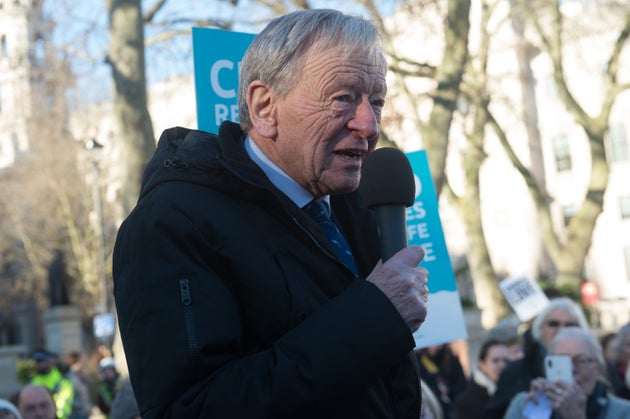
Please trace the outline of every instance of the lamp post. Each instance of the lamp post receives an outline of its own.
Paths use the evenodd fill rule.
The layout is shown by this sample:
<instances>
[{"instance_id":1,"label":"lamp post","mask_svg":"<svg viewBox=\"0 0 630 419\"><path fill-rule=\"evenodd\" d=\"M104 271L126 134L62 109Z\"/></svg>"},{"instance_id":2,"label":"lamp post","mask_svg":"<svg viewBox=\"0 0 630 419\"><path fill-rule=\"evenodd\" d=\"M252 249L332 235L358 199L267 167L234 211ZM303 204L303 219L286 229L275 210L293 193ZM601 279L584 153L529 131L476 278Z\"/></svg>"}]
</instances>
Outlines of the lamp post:
<instances>
[{"instance_id":1,"label":"lamp post","mask_svg":"<svg viewBox=\"0 0 630 419\"><path fill-rule=\"evenodd\" d=\"M97 244L97 272L100 289L100 306L98 311L103 314L109 312L108 290L105 272L105 251L104 228L103 209L100 188L100 173L101 171L99 163L100 155L103 145L94 139L90 139L85 143L86 149L90 152L93 174L93 202L96 215L96 224L95 229Z\"/></svg>"}]
</instances>

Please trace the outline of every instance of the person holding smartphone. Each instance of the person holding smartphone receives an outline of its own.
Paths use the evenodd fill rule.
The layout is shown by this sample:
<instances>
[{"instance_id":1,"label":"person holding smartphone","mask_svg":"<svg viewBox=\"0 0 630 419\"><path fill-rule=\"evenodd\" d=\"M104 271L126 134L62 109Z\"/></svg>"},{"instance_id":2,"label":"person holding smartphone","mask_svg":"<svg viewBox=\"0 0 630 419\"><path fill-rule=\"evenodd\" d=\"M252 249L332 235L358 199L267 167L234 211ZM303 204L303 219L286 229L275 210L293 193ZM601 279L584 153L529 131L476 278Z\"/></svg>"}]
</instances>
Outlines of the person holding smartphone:
<instances>
[{"instance_id":1,"label":"person holding smartphone","mask_svg":"<svg viewBox=\"0 0 630 419\"><path fill-rule=\"evenodd\" d=\"M501 373L497 386L497 390L491 397L487 404L483 415L484 419L496 419L503 418L506 410L510 402L517 393L528 390L531 382L534 378L544 376L544 358L548 351L550 343L556 334L566 327L576 326L588 330L589 325L580 306L572 300L566 297L557 297L551 299L549 303L535 318L530 328L524 334L524 354L523 358L509 363Z\"/></svg>"},{"instance_id":2,"label":"person holding smartphone","mask_svg":"<svg viewBox=\"0 0 630 419\"><path fill-rule=\"evenodd\" d=\"M613 395L607 385L604 376L605 370L605 359L600 345L597 339L590 331L574 327L567 327L560 331L553 339L549 348L549 354L569 357L572 365L572 375L567 379L560 379L553 381L540 377L532 380L529 391L517 394L510 404L504 419L538 418L543 417L581 419L599 419L630 418L630 401L621 399Z\"/></svg>"}]
</instances>

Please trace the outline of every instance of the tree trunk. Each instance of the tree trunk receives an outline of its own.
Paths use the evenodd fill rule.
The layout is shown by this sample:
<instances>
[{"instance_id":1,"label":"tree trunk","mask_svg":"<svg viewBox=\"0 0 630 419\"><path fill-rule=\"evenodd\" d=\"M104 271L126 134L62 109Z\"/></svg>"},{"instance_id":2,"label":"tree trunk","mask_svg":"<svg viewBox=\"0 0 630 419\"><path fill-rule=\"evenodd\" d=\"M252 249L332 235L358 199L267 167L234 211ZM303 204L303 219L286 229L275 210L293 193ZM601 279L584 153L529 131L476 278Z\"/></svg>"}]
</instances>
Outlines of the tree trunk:
<instances>
[{"instance_id":1,"label":"tree trunk","mask_svg":"<svg viewBox=\"0 0 630 419\"><path fill-rule=\"evenodd\" d=\"M469 17L471 0L449 0L447 22L445 30L445 53L436 73L437 89L434 95L432 108L428 123L422 133L423 141L427 150L430 168L436 192L439 197L443 185L449 134L453 114L457 105L457 100L460 90L460 84L468 57L468 39L470 26Z\"/></svg>"},{"instance_id":2,"label":"tree trunk","mask_svg":"<svg viewBox=\"0 0 630 419\"><path fill-rule=\"evenodd\" d=\"M144 27L140 0L108 0L108 7L110 27L110 49L106 60L111 66L114 83L114 114L117 127L117 134L121 147L121 178L122 182L121 199L123 214L129 213L137 200L143 168L155 149L155 140L147 103L144 40Z\"/></svg>"},{"instance_id":3,"label":"tree trunk","mask_svg":"<svg viewBox=\"0 0 630 419\"><path fill-rule=\"evenodd\" d=\"M473 282L477 304L482 312L482 324L486 329L495 326L499 319L508 315L504 302L504 298L498 286L497 277L491 260L483 231L481 211L480 188L480 169L486 155L483 150L484 136L484 124L482 120L476 127L477 132L472 133L469 137L464 159L466 178L465 192L459 204L460 215L465 222L468 245L467 256ZM478 109L478 112L483 113L483 109Z\"/></svg>"},{"instance_id":4,"label":"tree trunk","mask_svg":"<svg viewBox=\"0 0 630 419\"><path fill-rule=\"evenodd\" d=\"M532 44L525 38L525 23L523 17L517 13L511 13L511 19L512 27L516 37L515 50L518 66L519 82L521 89L523 111L522 118L526 129L529 149L530 172L542 196L546 197L546 178L538 117L538 106L536 100L536 81L531 66L531 62L538 52ZM540 240L540 256L541 260L538 267L539 274L543 272L543 276L548 276L556 271L555 265ZM511 0L511 7L515 8L516 0ZM550 201L545 199L543 205L549 205Z\"/></svg>"},{"instance_id":5,"label":"tree trunk","mask_svg":"<svg viewBox=\"0 0 630 419\"><path fill-rule=\"evenodd\" d=\"M107 0L110 26L110 50L106 60L111 66L114 83L114 112L117 136L121 149L120 173L121 179L121 204L123 216L128 214L134 206L138 196L143 169L155 148L155 140L147 102L144 38L144 25L142 15L141 0ZM126 363L119 331L117 327L112 350L116 356L116 365L119 372L124 376L128 375Z\"/></svg>"}]
</instances>

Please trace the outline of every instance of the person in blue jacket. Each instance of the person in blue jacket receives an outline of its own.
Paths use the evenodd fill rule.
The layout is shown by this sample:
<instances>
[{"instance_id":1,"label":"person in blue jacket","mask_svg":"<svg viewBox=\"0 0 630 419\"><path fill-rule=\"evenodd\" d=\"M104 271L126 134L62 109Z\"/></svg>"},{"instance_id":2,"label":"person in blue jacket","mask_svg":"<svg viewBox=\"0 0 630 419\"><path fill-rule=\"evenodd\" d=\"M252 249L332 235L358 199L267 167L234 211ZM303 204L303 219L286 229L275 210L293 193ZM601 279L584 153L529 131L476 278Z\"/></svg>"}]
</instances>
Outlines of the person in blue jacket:
<instances>
[{"instance_id":1,"label":"person in blue jacket","mask_svg":"<svg viewBox=\"0 0 630 419\"><path fill-rule=\"evenodd\" d=\"M143 418L418 418L420 413L420 386L412 334L426 318L427 270L418 266L425 254L420 246L407 246L384 262L380 260L378 231L374 215L364 204L358 189L362 165L378 142L381 113L386 98L386 64L376 27L369 21L333 10L302 10L272 20L253 41L240 64L239 124L224 121L217 135L181 128L169 129L162 134L156 152L146 168L138 204L119 229L113 257L114 289L118 318L132 385ZM346 241L351 264L344 260L307 210L314 201L328 212Z\"/></svg>"}]
</instances>

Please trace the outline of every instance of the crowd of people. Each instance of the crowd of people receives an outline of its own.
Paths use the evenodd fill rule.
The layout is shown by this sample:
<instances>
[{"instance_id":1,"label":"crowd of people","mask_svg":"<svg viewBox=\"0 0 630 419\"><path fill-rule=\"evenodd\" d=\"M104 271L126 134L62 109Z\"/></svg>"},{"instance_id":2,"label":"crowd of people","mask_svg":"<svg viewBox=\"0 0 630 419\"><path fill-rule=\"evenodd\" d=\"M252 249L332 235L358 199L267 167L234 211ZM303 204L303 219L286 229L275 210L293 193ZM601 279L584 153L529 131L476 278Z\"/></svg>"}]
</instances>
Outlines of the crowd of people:
<instances>
[{"instance_id":1,"label":"crowd of people","mask_svg":"<svg viewBox=\"0 0 630 419\"><path fill-rule=\"evenodd\" d=\"M566 297L556 297L528 324L522 333L505 333L505 328L496 328L489 331L479 349L475 367L462 386L461 366L447 344L423 349L417 352L424 387L423 394L429 393L424 401L430 408L425 409L423 418L444 419L490 419L494 418L517 419L527 417L534 408L546 410L550 419L566 418L605 419L630 417L630 372L628 366L630 358L630 323L613 332L598 336L590 326L579 304ZM544 365L545 355L565 355L571 358L573 382L569 383L547 379Z\"/></svg>"},{"instance_id":2,"label":"crowd of people","mask_svg":"<svg viewBox=\"0 0 630 419\"><path fill-rule=\"evenodd\" d=\"M44 350L37 350L32 355L34 370L27 382L19 391L8 400L0 399L0 419L88 419L96 417L110 419L132 419L140 416L139 408L128 380L121 380L112 356L99 357L95 373L87 372L80 352L71 352L62 360L57 354Z\"/></svg>"}]
</instances>

